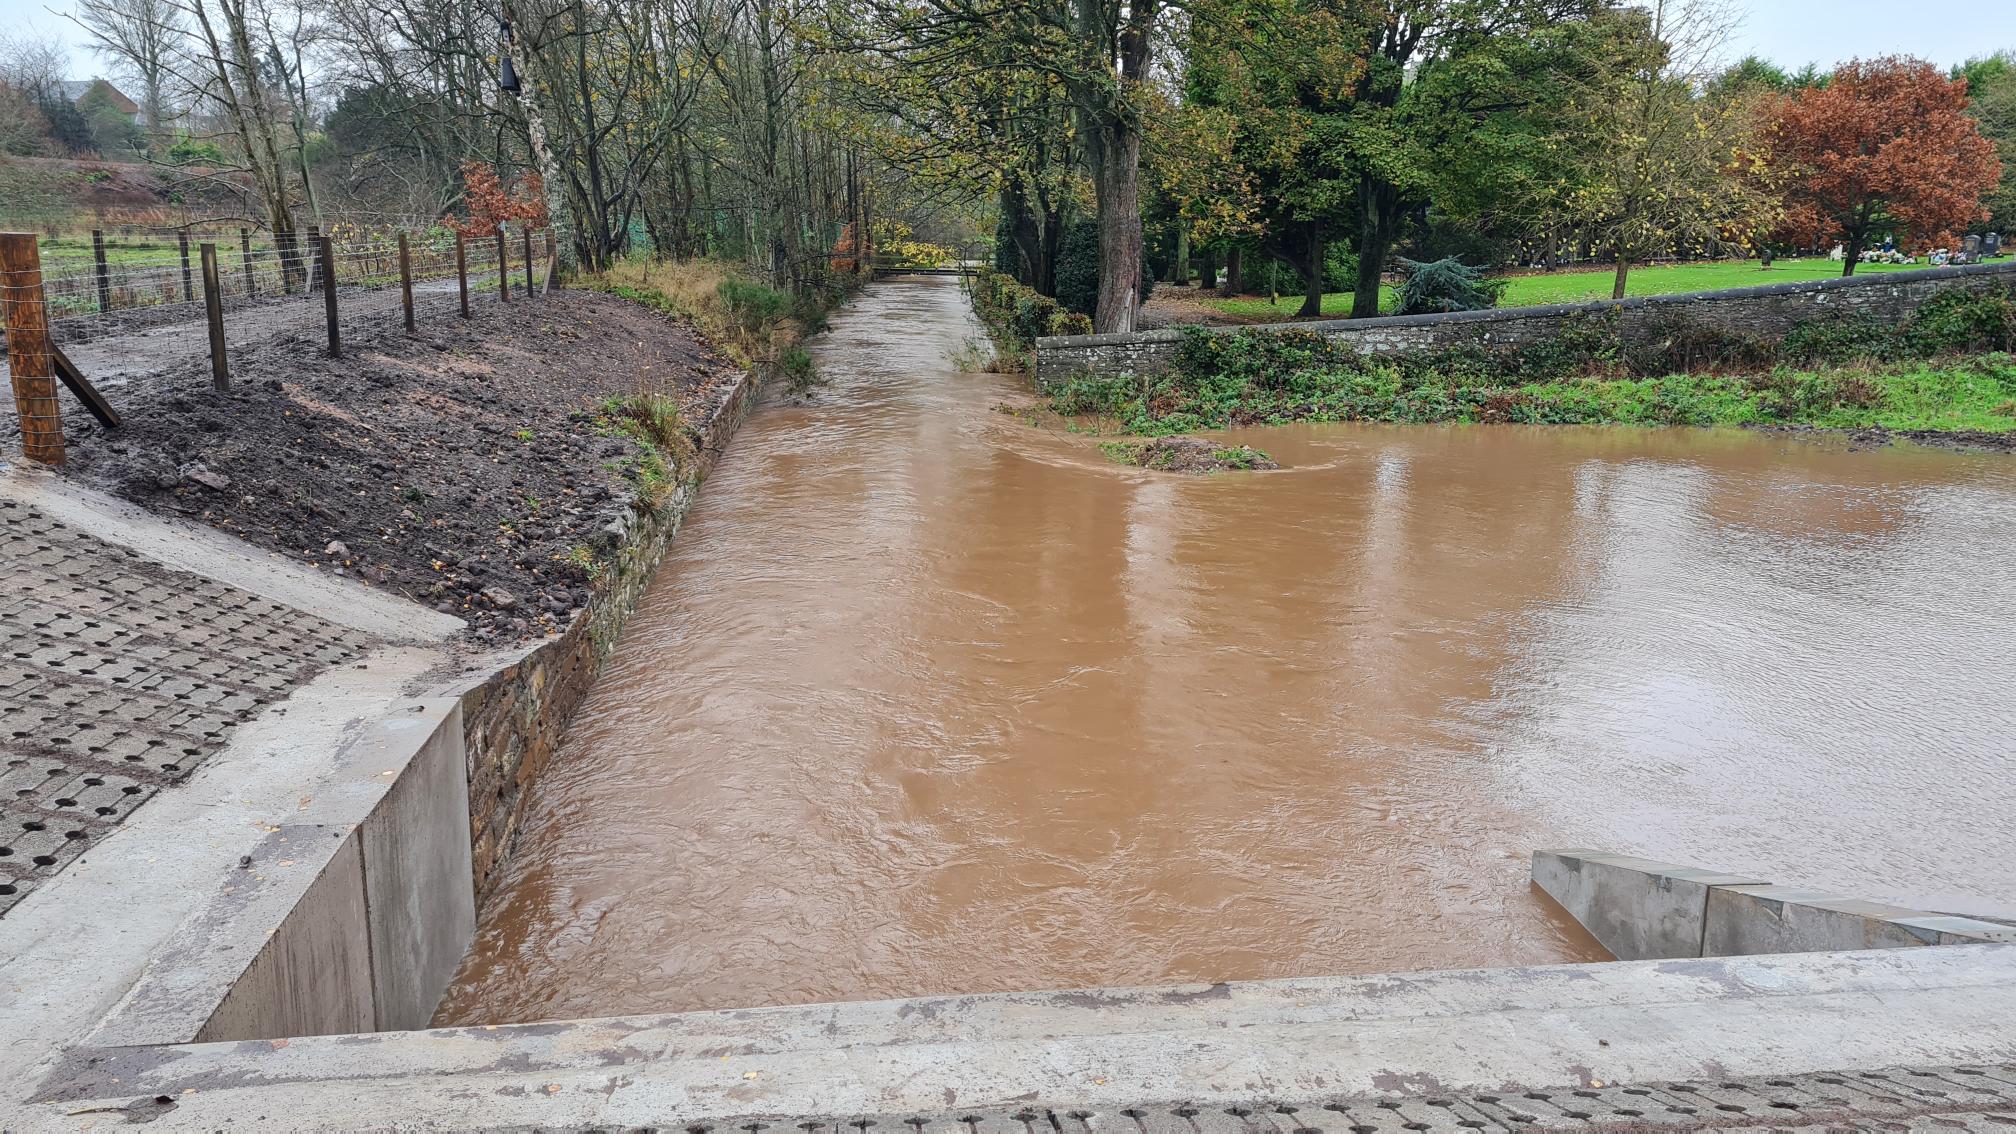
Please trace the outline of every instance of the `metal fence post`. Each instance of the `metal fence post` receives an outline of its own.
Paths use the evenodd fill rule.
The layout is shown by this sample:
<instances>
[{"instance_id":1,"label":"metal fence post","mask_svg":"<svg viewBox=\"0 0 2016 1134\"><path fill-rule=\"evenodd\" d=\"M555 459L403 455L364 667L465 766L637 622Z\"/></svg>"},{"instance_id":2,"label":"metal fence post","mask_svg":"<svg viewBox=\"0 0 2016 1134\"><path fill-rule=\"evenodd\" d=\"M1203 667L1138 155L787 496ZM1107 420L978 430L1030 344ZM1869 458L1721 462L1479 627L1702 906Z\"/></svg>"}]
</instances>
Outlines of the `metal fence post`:
<instances>
[{"instance_id":1,"label":"metal fence post","mask_svg":"<svg viewBox=\"0 0 2016 1134\"><path fill-rule=\"evenodd\" d=\"M256 297L256 288L252 254L250 230L242 227L239 231L241 254L241 264L248 299Z\"/></svg>"},{"instance_id":2,"label":"metal fence post","mask_svg":"<svg viewBox=\"0 0 2016 1134\"><path fill-rule=\"evenodd\" d=\"M455 257L460 303L460 314L465 320L472 317L470 302L466 258L466 237L458 231L455 237Z\"/></svg>"},{"instance_id":3,"label":"metal fence post","mask_svg":"<svg viewBox=\"0 0 2016 1134\"><path fill-rule=\"evenodd\" d=\"M400 276L405 329L409 332L414 332L416 328L412 284L409 242L408 235L402 232L397 235L398 264Z\"/></svg>"},{"instance_id":4,"label":"metal fence post","mask_svg":"<svg viewBox=\"0 0 2016 1134\"><path fill-rule=\"evenodd\" d=\"M521 227L525 277L525 295L529 297L535 294L534 267L532 236L532 231L529 226Z\"/></svg>"},{"instance_id":5,"label":"metal fence post","mask_svg":"<svg viewBox=\"0 0 2016 1134\"><path fill-rule=\"evenodd\" d=\"M24 453L29 459L56 466L65 462L64 444L37 242L35 233L0 233L0 316L4 316L12 390L19 419Z\"/></svg>"},{"instance_id":6,"label":"metal fence post","mask_svg":"<svg viewBox=\"0 0 2016 1134\"><path fill-rule=\"evenodd\" d=\"M209 342L214 389L227 392L230 386L224 334L221 287L216 244L205 242L200 245L200 255L206 318L208 324Z\"/></svg>"},{"instance_id":7,"label":"metal fence post","mask_svg":"<svg viewBox=\"0 0 2016 1134\"><path fill-rule=\"evenodd\" d=\"M181 300L185 302L192 301L195 297L192 276L188 233L186 229L178 232L178 242L182 279L182 289Z\"/></svg>"},{"instance_id":8,"label":"metal fence post","mask_svg":"<svg viewBox=\"0 0 2016 1134\"><path fill-rule=\"evenodd\" d=\"M318 240L320 264L320 285L323 292L329 349L331 357L341 357L341 347L336 288L337 275L333 255L333 239L322 235Z\"/></svg>"},{"instance_id":9,"label":"metal fence post","mask_svg":"<svg viewBox=\"0 0 2016 1134\"><path fill-rule=\"evenodd\" d=\"M103 230L92 230L98 309L101 314L109 311L111 305L110 296L110 278Z\"/></svg>"},{"instance_id":10,"label":"metal fence post","mask_svg":"<svg viewBox=\"0 0 2016 1134\"><path fill-rule=\"evenodd\" d=\"M509 303L509 294L508 247L502 224L497 228L496 239L500 288L500 303Z\"/></svg>"}]
</instances>

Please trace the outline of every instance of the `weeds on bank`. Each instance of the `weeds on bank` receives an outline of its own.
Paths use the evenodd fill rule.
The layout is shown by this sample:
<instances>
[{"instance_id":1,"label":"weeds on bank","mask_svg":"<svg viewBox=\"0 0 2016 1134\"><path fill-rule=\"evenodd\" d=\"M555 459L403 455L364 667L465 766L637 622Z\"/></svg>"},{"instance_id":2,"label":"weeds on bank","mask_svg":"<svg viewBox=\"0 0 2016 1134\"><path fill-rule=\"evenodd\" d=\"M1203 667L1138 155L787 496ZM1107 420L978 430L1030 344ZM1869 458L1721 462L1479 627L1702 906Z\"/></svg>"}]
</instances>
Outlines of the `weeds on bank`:
<instances>
[{"instance_id":1,"label":"weeds on bank","mask_svg":"<svg viewBox=\"0 0 2016 1134\"><path fill-rule=\"evenodd\" d=\"M745 277L733 266L714 260L659 261L637 257L618 260L605 272L584 277L580 286L613 294L689 322L707 341L738 365L782 378L788 391L801 394L819 381L810 355L800 346L804 338L825 328L827 312L846 297L838 288L816 289L796 297Z\"/></svg>"},{"instance_id":2,"label":"weeds on bank","mask_svg":"<svg viewBox=\"0 0 2016 1134\"><path fill-rule=\"evenodd\" d=\"M1938 296L1900 327L1853 315L1803 324L1779 343L1677 321L1634 343L1623 342L1611 317L1590 315L1547 341L1523 349L1468 345L1408 354L1365 356L1349 345L1303 330L1189 332L1168 372L1147 378L1076 375L1050 392L1060 414L1110 416L1136 434L1167 435L1241 424L1297 421L1468 422L1675 425L1803 424L1817 427L2000 432L2016 430L2015 294L1998 289L1976 293L1954 291Z\"/></svg>"}]
</instances>

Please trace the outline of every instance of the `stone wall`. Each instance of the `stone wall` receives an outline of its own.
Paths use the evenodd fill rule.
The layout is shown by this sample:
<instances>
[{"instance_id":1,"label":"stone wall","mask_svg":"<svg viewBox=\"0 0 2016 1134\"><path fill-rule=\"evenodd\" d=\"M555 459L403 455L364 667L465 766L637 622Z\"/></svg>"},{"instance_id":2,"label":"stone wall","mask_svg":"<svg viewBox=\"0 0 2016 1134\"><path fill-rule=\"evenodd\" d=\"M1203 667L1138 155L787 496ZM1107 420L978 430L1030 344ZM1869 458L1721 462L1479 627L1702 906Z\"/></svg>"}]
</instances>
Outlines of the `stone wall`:
<instances>
[{"instance_id":1,"label":"stone wall","mask_svg":"<svg viewBox=\"0 0 2016 1134\"><path fill-rule=\"evenodd\" d=\"M586 606L562 635L537 645L460 692L468 768L472 864L478 901L488 896L515 835L530 787L550 760L565 729L651 579L707 474L752 407L759 381L747 373L711 409L700 431L699 453L670 497L655 508L639 503L597 540L606 568Z\"/></svg>"},{"instance_id":2,"label":"stone wall","mask_svg":"<svg viewBox=\"0 0 2016 1134\"><path fill-rule=\"evenodd\" d=\"M1746 288L1600 302L1356 320L1328 320L1266 325L1270 328L1290 327L1353 343L1364 353L1399 353L1475 343L1499 347L1521 346L1550 339L1572 319L1615 312L1620 335L1628 342L1657 339L1679 324L1771 338L1781 337L1800 323L1859 312L1892 322L1902 321L1930 297L1952 287L1979 291L2016 280L2016 261L2001 263L1883 273ZM1185 333L1177 328L1127 334L1053 337L1037 340L1035 375L1039 386L1048 387L1082 371L1114 376L1158 373L1168 368ZM1227 333L1241 328L1212 328L1212 333Z\"/></svg>"}]
</instances>

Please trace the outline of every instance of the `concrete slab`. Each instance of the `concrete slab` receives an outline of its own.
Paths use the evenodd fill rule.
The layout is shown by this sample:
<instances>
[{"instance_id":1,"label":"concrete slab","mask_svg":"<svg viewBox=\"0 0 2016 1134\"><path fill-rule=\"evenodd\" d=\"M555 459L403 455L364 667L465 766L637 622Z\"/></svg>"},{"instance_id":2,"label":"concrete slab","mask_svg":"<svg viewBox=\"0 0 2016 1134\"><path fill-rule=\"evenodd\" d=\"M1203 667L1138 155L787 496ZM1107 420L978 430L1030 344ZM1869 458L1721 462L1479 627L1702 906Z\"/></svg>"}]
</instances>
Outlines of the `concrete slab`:
<instances>
[{"instance_id":1,"label":"concrete slab","mask_svg":"<svg viewBox=\"0 0 2016 1134\"><path fill-rule=\"evenodd\" d=\"M1319 1106L1343 1096L1417 1100L1464 1092L1555 1091L1574 1107L1580 1092L1638 1083L1702 1083L1903 1065L2016 1064L2016 946L1981 946L1614 964L837 1004L234 1044L73 1051L19 1112L23 1119L164 1097L174 1105L160 1124L186 1129L306 1114L339 1126L733 1126L752 1116L882 1116L899 1129L906 1115L1113 1113L1153 1100L1219 1114L1258 1103Z\"/></svg>"},{"instance_id":2,"label":"concrete slab","mask_svg":"<svg viewBox=\"0 0 2016 1134\"><path fill-rule=\"evenodd\" d=\"M1619 960L1701 957L1710 886L1752 884L1760 880L1592 850L1538 850L1533 853L1532 880L1591 932L1600 944Z\"/></svg>"}]
</instances>

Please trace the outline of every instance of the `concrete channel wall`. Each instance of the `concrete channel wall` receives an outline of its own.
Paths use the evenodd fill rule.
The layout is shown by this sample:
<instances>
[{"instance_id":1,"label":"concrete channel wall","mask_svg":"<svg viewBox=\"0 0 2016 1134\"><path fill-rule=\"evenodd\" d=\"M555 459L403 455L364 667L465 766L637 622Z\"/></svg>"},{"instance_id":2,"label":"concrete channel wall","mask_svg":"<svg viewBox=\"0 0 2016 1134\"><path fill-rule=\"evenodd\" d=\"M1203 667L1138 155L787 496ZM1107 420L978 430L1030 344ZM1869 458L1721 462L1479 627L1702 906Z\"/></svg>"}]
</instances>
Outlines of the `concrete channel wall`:
<instances>
[{"instance_id":1,"label":"concrete channel wall","mask_svg":"<svg viewBox=\"0 0 2016 1134\"><path fill-rule=\"evenodd\" d=\"M677 489L655 508L639 506L605 534L608 569L587 606L563 635L516 654L490 658L353 737L336 752L334 789L303 797L294 816L270 826L230 880L152 956L138 980L86 1041L110 1047L256 1040L425 1028L473 938L477 908L508 851L528 793L652 576L713 463L751 408L758 382L747 375L719 399L705 418L698 454Z\"/></svg>"},{"instance_id":2,"label":"concrete channel wall","mask_svg":"<svg viewBox=\"0 0 2016 1134\"><path fill-rule=\"evenodd\" d=\"M1533 853L1532 880L1573 916L1618 960L1674 959L1964 944L2016 942L2016 927L1876 903L1736 875L1587 850L1541 850Z\"/></svg>"},{"instance_id":3,"label":"concrete channel wall","mask_svg":"<svg viewBox=\"0 0 2016 1134\"><path fill-rule=\"evenodd\" d=\"M1290 328L1353 344L1366 354L1403 353L1474 343L1495 347L1514 347L1550 340L1575 321L1614 312L1626 342L1651 341L1670 335L1677 325L1776 339L1804 321L1862 313L1893 323L1902 321L1931 297L1953 287L1981 291L2016 279L2016 261L2001 263L1870 274L1853 277L1611 301L1355 320L1328 320L1264 325L1258 328L1210 328L1209 333ZM1126 334L1047 337L1037 340L1035 374L1039 386L1046 388L1081 373L1114 376L1161 373L1170 366L1186 332L1174 328Z\"/></svg>"}]
</instances>

